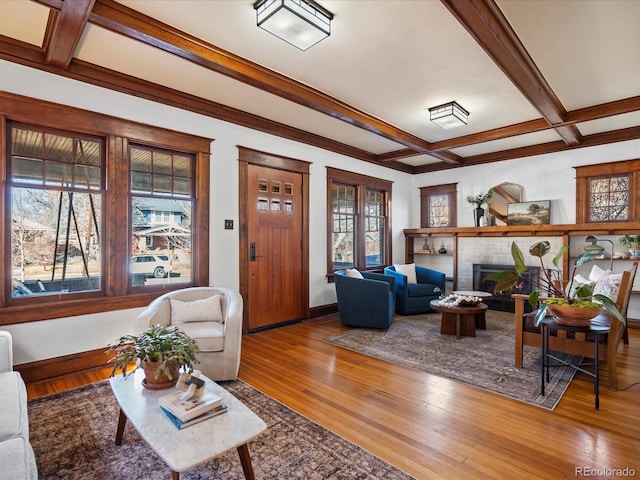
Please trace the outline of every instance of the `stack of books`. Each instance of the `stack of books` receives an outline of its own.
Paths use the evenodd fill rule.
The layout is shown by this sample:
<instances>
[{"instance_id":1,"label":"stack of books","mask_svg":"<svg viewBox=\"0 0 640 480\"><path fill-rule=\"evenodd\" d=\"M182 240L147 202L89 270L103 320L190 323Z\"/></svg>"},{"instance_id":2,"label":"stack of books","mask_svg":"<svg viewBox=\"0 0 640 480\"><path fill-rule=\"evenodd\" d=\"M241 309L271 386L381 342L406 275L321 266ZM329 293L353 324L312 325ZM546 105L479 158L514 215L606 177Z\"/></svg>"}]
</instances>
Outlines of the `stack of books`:
<instances>
[{"instance_id":1,"label":"stack of books","mask_svg":"<svg viewBox=\"0 0 640 480\"><path fill-rule=\"evenodd\" d=\"M185 399L185 392L178 390L163 396L159 398L159 404L167 416L179 430L223 413L227 410L227 406L223 403L221 398L213 393L205 390L200 396L194 396Z\"/></svg>"}]
</instances>

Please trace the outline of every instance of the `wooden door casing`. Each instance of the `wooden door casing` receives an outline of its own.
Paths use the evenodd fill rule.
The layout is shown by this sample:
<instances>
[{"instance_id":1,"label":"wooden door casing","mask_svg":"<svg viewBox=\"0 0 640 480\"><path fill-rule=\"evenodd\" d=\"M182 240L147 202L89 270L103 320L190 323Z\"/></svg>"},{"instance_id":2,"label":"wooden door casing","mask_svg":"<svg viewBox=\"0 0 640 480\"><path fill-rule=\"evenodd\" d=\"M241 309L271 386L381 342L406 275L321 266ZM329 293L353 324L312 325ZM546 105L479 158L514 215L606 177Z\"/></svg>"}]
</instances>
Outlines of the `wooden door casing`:
<instances>
[{"instance_id":1,"label":"wooden door casing","mask_svg":"<svg viewBox=\"0 0 640 480\"><path fill-rule=\"evenodd\" d=\"M245 301L245 332L308 318L308 166L306 162L281 158L241 148L240 153L241 210L240 263L240 289Z\"/></svg>"}]
</instances>

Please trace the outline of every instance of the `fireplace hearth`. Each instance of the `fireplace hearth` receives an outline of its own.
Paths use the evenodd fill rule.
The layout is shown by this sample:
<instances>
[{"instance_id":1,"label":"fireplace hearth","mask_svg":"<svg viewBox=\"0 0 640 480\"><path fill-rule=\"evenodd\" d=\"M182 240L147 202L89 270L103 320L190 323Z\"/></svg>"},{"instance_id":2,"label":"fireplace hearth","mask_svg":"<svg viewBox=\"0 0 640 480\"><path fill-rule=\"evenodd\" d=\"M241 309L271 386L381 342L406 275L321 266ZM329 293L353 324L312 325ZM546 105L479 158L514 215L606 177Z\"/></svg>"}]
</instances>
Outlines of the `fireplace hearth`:
<instances>
[{"instance_id":1,"label":"fireplace hearth","mask_svg":"<svg viewBox=\"0 0 640 480\"><path fill-rule=\"evenodd\" d=\"M483 301L490 309L511 312L515 312L515 302L510 296L515 293L528 294L531 292L531 285L538 282L540 271L540 267L527 267L525 271L522 275L523 278L513 287L508 290L501 292L493 292L496 281L485 279L488 275L506 270L513 269L513 265L473 264L473 290L489 292L493 293L493 298L484 300ZM531 308L527 302L524 306Z\"/></svg>"}]
</instances>

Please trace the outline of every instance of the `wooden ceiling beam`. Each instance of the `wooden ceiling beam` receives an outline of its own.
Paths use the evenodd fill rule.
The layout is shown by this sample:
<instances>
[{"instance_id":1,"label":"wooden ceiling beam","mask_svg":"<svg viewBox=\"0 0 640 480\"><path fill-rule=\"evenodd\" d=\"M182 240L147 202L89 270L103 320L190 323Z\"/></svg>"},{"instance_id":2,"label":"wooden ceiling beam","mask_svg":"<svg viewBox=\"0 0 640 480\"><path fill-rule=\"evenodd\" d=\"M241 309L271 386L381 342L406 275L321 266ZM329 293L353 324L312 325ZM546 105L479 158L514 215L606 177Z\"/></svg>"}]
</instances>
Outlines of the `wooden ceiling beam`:
<instances>
[{"instance_id":1,"label":"wooden ceiling beam","mask_svg":"<svg viewBox=\"0 0 640 480\"><path fill-rule=\"evenodd\" d=\"M552 90L504 16L493 0L440 0L465 28L512 82L558 133L568 145L575 145L580 143L581 136L576 126L565 124L566 112L560 101Z\"/></svg>"},{"instance_id":2,"label":"wooden ceiling beam","mask_svg":"<svg viewBox=\"0 0 640 480\"><path fill-rule=\"evenodd\" d=\"M432 148L436 151L453 149L494 140L498 140L515 136L552 129L544 119L537 119L512 125L432 143ZM565 124L574 124L640 111L640 96L636 96L625 99L613 101L576 110L567 112ZM376 155L379 160L395 160L420 155L414 151L409 149L403 149Z\"/></svg>"},{"instance_id":3,"label":"wooden ceiling beam","mask_svg":"<svg viewBox=\"0 0 640 480\"><path fill-rule=\"evenodd\" d=\"M464 165L454 166L442 163L435 163L414 167L414 174L425 173L473 165L477 165L501 161L519 159L537 155L541 155L620 142L640 139L640 126L583 136L581 143L576 145L568 145L562 141L551 142L474 156L464 157Z\"/></svg>"},{"instance_id":4,"label":"wooden ceiling beam","mask_svg":"<svg viewBox=\"0 0 640 480\"><path fill-rule=\"evenodd\" d=\"M423 153L430 153L431 149L429 142L344 103L326 94L215 46L111 0L98 0L94 5L89 21L104 28L172 54L206 68L306 107L325 114ZM453 154L435 152L438 158L448 163L457 163L461 160Z\"/></svg>"},{"instance_id":5,"label":"wooden ceiling beam","mask_svg":"<svg viewBox=\"0 0 640 480\"><path fill-rule=\"evenodd\" d=\"M46 62L61 68L67 68L72 59L88 20L90 14L96 0L68 0L63 3L60 12L52 10L45 34L45 40Z\"/></svg>"},{"instance_id":6,"label":"wooden ceiling beam","mask_svg":"<svg viewBox=\"0 0 640 480\"><path fill-rule=\"evenodd\" d=\"M396 161L384 162L377 159L376 155L351 146L252 114L143 80L78 60L73 60L65 70L45 62L45 56L43 51L25 43L0 35L0 58L9 61L90 84L193 112L259 131L307 144L353 158L383 166L407 173L413 173L413 166Z\"/></svg>"},{"instance_id":7,"label":"wooden ceiling beam","mask_svg":"<svg viewBox=\"0 0 640 480\"><path fill-rule=\"evenodd\" d=\"M365 161L412 173L418 173L469 165L468 160L477 161L480 156L464 159L446 150L553 128L571 127L569 131L578 132L573 124L640 110L640 96L611 102L566 113L559 102L550 110L565 119L560 123L552 124L546 119L537 119L491 130L432 143L427 142L423 144L427 149L408 148L377 155L259 117L203 99L197 99L197 102L175 100L173 94L182 92L171 92L166 99L158 91L154 94L143 92L141 97L194 111L276 135L316 146ZM3 36L0 51L0 57L45 70L51 70L40 65L43 54L32 46L24 46L19 42ZM122 85L112 83L113 79L101 81L114 73L105 69L84 76L88 71L101 68L75 61L84 73L78 76L77 69L67 76L103 86L127 93L138 95L137 88L149 83L136 79L140 84L131 89L126 81ZM427 153L442 161L418 167L412 167L397 160ZM53 24L65 4L69 4L69 9L74 2L58 0L34 0L53 9L49 23ZM442 0L447 7L454 3L498 9L493 2L480 0ZM110 0L97 0L103 6L107 5L126 16L126 12L134 12ZM485 155L497 160L502 160L512 158L514 150L508 150L506 154L499 152ZM140 40L136 35L144 35L144 29L139 30L134 29L131 37ZM174 30L172 35L182 38L188 38L187 34ZM544 144L555 152L557 147L556 142ZM149 37L145 43L156 47L154 37ZM104 21L114 21L118 15L106 16ZM199 39L192 38L194 47L202 43ZM82 0L85 6L95 0ZM494 20L496 15L492 13L490 17ZM165 28L173 29L163 24L159 24ZM149 18L135 12L140 17ZM530 88L535 89L535 81ZM386 136L394 141L398 139ZM50 56L50 49L45 49ZM54 73L66 75L58 71ZM225 54L234 56L218 49ZM546 152L540 150L537 154ZM169 42L165 47L170 48ZM535 147L523 147L530 149Z\"/></svg>"}]
</instances>

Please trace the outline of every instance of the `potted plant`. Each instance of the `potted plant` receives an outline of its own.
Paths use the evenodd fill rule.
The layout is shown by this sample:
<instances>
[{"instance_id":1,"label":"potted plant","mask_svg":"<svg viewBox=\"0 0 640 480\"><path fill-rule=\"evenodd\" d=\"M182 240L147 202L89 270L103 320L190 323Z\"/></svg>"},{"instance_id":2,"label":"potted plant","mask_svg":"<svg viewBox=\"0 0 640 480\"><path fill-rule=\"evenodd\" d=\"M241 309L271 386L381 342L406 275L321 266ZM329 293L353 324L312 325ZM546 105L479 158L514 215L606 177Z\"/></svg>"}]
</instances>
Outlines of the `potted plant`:
<instances>
[{"instance_id":1,"label":"potted plant","mask_svg":"<svg viewBox=\"0 0 640 480\"><path fill-rule=\"evenodd\" d=\"M475 226L478 227L480 226L480 220L484 215L485 211L482 207L483 204L486 204L491 197L494 191L490 190L486 194L482 193L474 196L470 195L466 198L469 203L476 205L474 212L474 216Z\"/></svg>"},{"instance_id":2,"label":"potted plant","mask_svg":"<svg viewBox=\"0 0 640 480\"><path fill-rule=\"evenodd\" d=\"M199 350L196 341L190 337L182 330L174 326L162 326L158 325L147 328L138 335L125 335L109 345L108 354L115 353L114 357L108 361L114 364L111 374L112 377L119 369L125 378L139 368L143 368L145 372L144 386L151 389L171 388L177 382L180 368L189 371L193 371L193 364L197 363L196 355ZM132 362L136 362L135 368L127 372L127 368Z\"/></svg>"},{"instance_id":3,"label":"potted plant","mask_svg":"<svg viewBox=\"0 0 640 480\"><path fill-rule=\"evenodd\" d=\"M601 294L593 294L593 289L591 285L576 282L576 268L598 257L601 252L584 252L576 258L569 282L565 283L561 269L558 265L568 247L563 246L557 255L553 258L551 266L544 265L543 257L550 252L550 245L548 241L536 242L530 247L529 252L532 256L538 257L540 262L541 274L538 280L532 280L523 275L526 269L523 253L515 242L512 243L511 252L515 265L514 269L488 275L487 279L496 281L494 291L498 292L506 290L523 281L530 282L531 290L529 296L529 302L534 308L538 306L538 302L542 292L546 298L539 306L535 316L536 326L545 317L547 309L555 315L557 323L564 323L574 325L586 324L604 309L625 325L626 320L617 307L614 301L605 295Z\"/></svg>"},{"instance_id":4,"label":"potted plant","mask_svg":"<svg viewBox=\"0 0 640 480\"><path fill-rule=\"evenodd\" d=\"M640 235L631 235L627 234L620 238L619 241L620 244L628 248L630 258L640 258Z\"/></svg>"}]
</instances>

